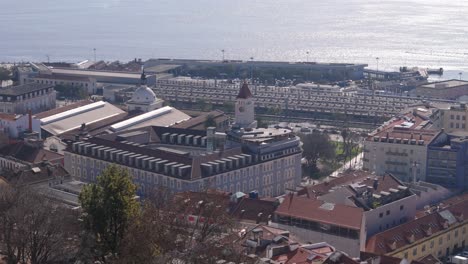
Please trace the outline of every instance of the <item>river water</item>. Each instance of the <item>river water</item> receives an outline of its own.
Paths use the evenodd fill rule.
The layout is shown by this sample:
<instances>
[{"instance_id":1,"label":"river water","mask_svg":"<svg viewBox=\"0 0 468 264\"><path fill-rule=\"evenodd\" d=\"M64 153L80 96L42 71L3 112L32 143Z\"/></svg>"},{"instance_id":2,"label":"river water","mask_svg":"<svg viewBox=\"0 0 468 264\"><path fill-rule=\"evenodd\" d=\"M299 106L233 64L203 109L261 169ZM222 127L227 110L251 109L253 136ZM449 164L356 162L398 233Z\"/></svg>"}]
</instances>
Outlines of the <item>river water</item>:
<instances>
[{"instance_id":1,"label":"river water","mask_svg":"<svg viewBox=\"0 0 468 264\"><path fill-rule=\"evenodd\" d=\"M97 59L112 60L129 60L135 58L177 58L222 59L222 49L226 59L239 59L305 61L367 63L371 68L396 69L400 66L444 67L449 73L457 78L459 70L467 73L462 76L468 78L468 26L465 19L468 12L468 1L461 0L250 0L41 0L0 0L0 61L46 61L48 55L51 61L76 61L84 59L93 59L95 47Z\"/></svg>"}]
</instances>

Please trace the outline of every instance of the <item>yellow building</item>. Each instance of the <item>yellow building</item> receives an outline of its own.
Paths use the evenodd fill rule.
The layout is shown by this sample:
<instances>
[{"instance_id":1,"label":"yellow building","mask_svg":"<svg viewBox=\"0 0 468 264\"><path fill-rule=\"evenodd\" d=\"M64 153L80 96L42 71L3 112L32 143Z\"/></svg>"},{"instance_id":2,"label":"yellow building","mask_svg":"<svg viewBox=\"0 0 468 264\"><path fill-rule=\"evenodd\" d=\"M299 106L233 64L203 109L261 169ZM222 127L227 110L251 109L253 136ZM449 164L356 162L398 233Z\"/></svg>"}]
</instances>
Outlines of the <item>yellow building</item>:
<instances>
[{"instance_id":1,"label":"yellow building","mask_svg":"<svg viewBox=\"0 0 468 264\"><path fill-rule=\"evenodd\" d=\"M463 195L443 202L445 205L419 218L396 227L377 234L368 239L366 246L366 252L385 255L412 260L417 260L429 254L439 257L451 254L455 251L465 247L468 242L468 219L464 220L464 215L468 215L468 195Z\"/></svg>"}]
</instances>

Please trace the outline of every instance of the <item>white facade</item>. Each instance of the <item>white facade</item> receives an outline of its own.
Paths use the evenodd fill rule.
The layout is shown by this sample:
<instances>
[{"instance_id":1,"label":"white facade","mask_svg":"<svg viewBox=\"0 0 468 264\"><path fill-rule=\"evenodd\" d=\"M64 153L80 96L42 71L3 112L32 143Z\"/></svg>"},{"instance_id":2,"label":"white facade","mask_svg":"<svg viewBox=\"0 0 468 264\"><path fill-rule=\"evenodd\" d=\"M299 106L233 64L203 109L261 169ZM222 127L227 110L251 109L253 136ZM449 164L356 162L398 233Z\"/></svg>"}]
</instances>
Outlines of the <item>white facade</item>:
<instances>
[{"instance_id":1,"label":"white facade","mask_svg":"<svg viewBox=\"0 0 468 264\"><path fill-rule=\"evenodd\" d=\"M29 82L33 82L42 84L63 85L80 88L85 88L89 94L96 94L97 88L97 84L96 79L92 78L70 78L66 76L62 77L54 75L50 75L50 77L46 75L41 75L40 77L34 76L36 77L30 77L27 79Z\"/></svg>"},{"instance_id":2,"label":"white facade","mask_svg":"<svg viewBox=\"0 0 468 264\"><path fill-rule=\"evenodd\" d=\"M412 143L404 144L381 142L379 138L379 141L374 141L368 140L364 142L364 148L363 169L374 172L378 175L383 175L386 173L390 173L401 181L412 181L414 175L417 180L425 180L426 172L427 149L427 145L411 144Z\"/></svg>"},{"instance_id":3,"label":"white facade","mask_svg":"<svg viewBox=\"0 0 468 264\"><path fill-rule=\"evenodd\" d=\"M0 130L7 134L11 138L18 138L21 133L29 131L29 115L8 115L0 114ZM32 130L34 132L38 132L40 135L40 122L37 120L31 120Z\"/></svg>"},{"instance_id":4,"label":"white facade","mask_svg":"<svg viewBox=\"0 0 468 264\"><path fill-rule=\"evenodd\" d=\"M249 127L253 128L256 127L256 122L254 118L255 117L254 108L254 104L253 99L251 96L250 98L244 99L237 99L235 105L235 124L239 126L240 127Z\"/></svg>"},{"instance_id":5,"label":"white facade","mask_svg":"<svg viewBox=\"0 0 468 264\"><path fill-rule=\"evenodd\" d=\"M208 188L213 189L217 189L232 193L239 192L247 193L254 190L258 190L260 196L268 196L272 197L284 194L287 189L293 189L300 183L301 177L301 169L300 165L301 153L291 155L279 158L272 161L255 164L249 166L199 179L186 180L150 171L147 169L137 168L124 165L118 165L123 168L127 169L133 177L133 181L138 187L139 192L143 195L150 193L161 186L168 188L172 191L176 192L191 191L202 191ZM85 182L95 182L98 175L108 166L116 163L85 156L66 151L64 153L64 166L71 176Z\"/></svg>"},{"instance_id":6,"label":"white facade","mask_svg":"<svg viewBox=\"0 0 468 264\"><path fill-rule=\"evenodd\" d=\"M40 112L52 109L56 107L56 92L52 87L48 90L36 91L16 96L6 96L6 100L0 101L0 112L6 113L25 114L30 110L34 113ZM12 97L16 97L15 101Z\"/></svg>"},{"instance_id":7,"label":"white facade","mask_svg":"<svg viewBox=\"0 0 468 264\"><path fill-rule=\"evenodd\" d=\"M157 98L155 94L149 87L145 86L141 86L136 89L132 96L132 99L127 102L128 111L138 111L149 112L157 109L162 107L164 100Z\"/></svg>"}]
</instances>

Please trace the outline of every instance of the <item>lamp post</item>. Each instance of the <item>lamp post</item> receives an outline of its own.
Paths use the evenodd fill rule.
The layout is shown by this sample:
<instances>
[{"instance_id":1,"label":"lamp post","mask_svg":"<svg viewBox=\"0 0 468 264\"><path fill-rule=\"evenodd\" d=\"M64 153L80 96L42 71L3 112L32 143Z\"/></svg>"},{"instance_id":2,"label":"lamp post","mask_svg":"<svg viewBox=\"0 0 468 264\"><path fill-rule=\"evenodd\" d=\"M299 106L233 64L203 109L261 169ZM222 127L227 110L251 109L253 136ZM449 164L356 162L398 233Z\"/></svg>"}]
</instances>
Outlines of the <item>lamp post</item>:
<instances>
[{"instance_id":1,"label":"lamp post","mask_svg":"<svg viewBox=\"0 0 468 264\"><path fill-rule=\"evenodd\" d=\"M96 62L96 48L93 48L94 58L94 62Z\"/></svg>"},{"instance_id":2,"label":"lamp post","mask_svg":"<svg viewBox=\"0 0 468 264\"><path fill-rule=\"evenodd\" d=\"M306 53L307 57L306 55L306 61L308 64L309 60L309 56L310 52L308 50Z\"/></svg>"},{"instance_id":3,"label":"lamp post","mask_svg":"<svg viewBox=\"0 0 468 264\"><path fill-rule=\"evenodd\" d=\"M457 73L459 74L459 80L463 79L462 78L463 73L461 72Z\"/></svg>"},{"instance_id":4,"label":"lamp post","mask_svg":"<svg viewBox=\"0 0 468 264\"><path fill-rule=\"evenodd\" d=\"M224 63L225 57L225 50L223 49L221 50L222 54L222 60Z\"/></svg>"},{"instance_id":5,"label":"lamp post","mask_svg":"<svg viewBox=\"0 0 468 264\"><path fill-rule=\"evenodd\" d=\"M254 58L252 57L250 57L251 63L251 74L250 79L251 77L251 82L253 85L254 80L253 79L253 62Z\"/></svg>"},{"instance_id":6,"label":"lamp post","mask_svg":"<svg viewBox=\"0 0 468 264\"><path fill-rule=\"evenodd\" d=\"M379 69L379 59L381 58L377 57L376 57L377 71L378 73Z\"/></svg>"}]
</instances>

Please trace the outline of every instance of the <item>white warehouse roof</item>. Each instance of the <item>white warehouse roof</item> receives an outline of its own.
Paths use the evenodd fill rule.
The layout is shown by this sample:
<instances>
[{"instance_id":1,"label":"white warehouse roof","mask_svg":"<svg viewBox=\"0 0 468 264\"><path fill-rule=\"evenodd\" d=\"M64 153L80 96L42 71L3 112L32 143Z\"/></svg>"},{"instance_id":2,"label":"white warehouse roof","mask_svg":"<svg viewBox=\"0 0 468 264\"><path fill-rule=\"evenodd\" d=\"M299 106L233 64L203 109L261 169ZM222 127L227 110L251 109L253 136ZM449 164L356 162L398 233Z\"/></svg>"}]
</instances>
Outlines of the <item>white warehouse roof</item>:
<instances>
[{"instance_id":1,"label":"white warehouse roof","mask_svg":"<svg viewBox=\"0 0 468 264\"><path fill-rule=\"evenodd\" d=\"M191 118L190 116L181 111L169 106L166 106L161 108L145 113L121 122L115 124L111 126L111 130L115 132L120 131L137 128L149 126L170 126L180 122L185 121Z\"/></svg>"},{"instance_id":2,"label":"white warehouse roof","mask_svg":"<svg viewBox=\"0 0 468 264\"><path fill-rule=\"evenodd\" d=\"M119 108L107 102L100 101L93 103L89 104L53 115L39 119L41 123L41 128L53 135L59 135L64 133L78 128L84 123L88 125L126 112Z\"/></svg>"}]
</instances>

